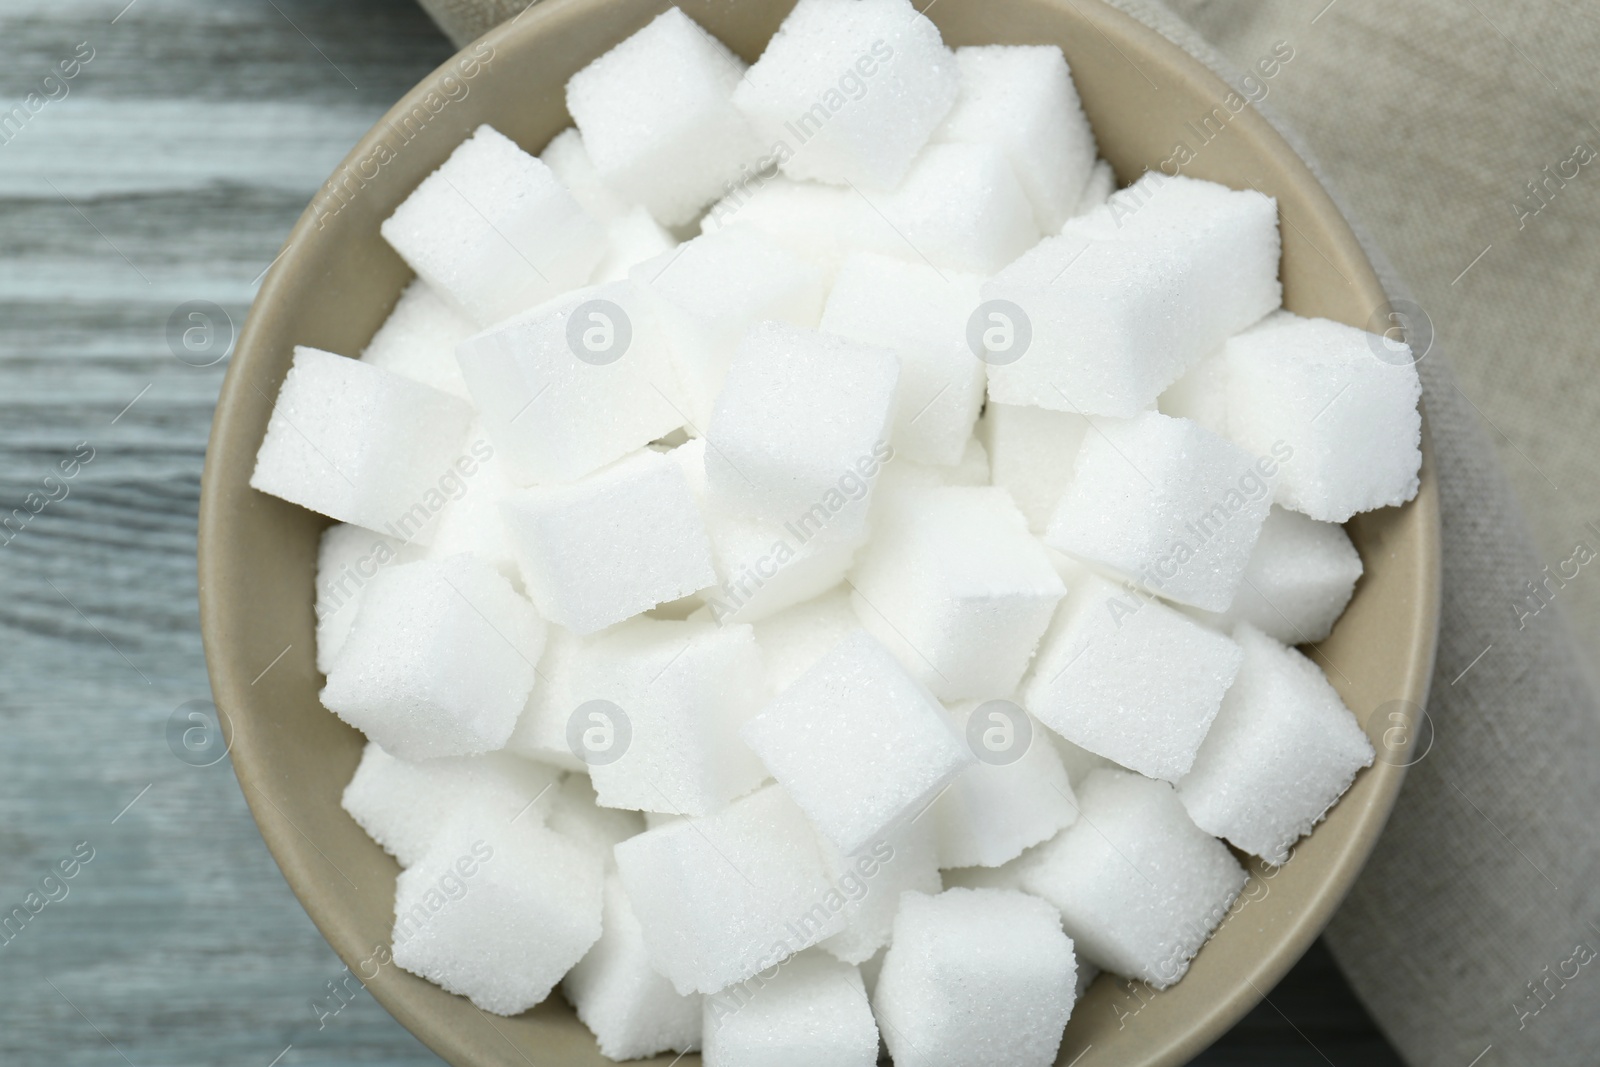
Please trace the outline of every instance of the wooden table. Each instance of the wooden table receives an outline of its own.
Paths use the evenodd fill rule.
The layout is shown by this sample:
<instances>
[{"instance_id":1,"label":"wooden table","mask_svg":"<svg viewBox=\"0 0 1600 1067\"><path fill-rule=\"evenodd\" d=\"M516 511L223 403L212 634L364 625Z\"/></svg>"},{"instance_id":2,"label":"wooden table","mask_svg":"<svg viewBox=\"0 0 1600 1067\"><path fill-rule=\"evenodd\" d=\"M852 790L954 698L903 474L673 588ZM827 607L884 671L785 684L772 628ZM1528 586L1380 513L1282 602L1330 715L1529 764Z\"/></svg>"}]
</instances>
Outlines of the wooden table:
<instances>
[{"instance_id":1,"label":"wooden table","mask_svg":"<svg viewBox=\"0 0 1600 1067\"><path fill-rule=\"evenodd\" d=\"M343 968L303 913L264 849L225 759L208 767L179 760L169 739L187 724L185 704L209 697L197 625L194 548L199 479L212 409L227 362L176 358L168 318L187 301L212 301L237 325L291 223L352 142L404 91L452 51L428 20L406 0L7 0L0 12L0 517L22 507L0 535L0 907L18 905L82 841L93 853L71 879L45 886L53 899L0 952L0 1064L283 1065L440 1062L365 994L320 1028L312 1006ZM1319 945L1265 1004L1198 1062L1206 1064L1396 1063ZM57 465L76 452L93 457L66 480ZM45 81L76 57L75 77Z\"/></svg>"}]
</instances>

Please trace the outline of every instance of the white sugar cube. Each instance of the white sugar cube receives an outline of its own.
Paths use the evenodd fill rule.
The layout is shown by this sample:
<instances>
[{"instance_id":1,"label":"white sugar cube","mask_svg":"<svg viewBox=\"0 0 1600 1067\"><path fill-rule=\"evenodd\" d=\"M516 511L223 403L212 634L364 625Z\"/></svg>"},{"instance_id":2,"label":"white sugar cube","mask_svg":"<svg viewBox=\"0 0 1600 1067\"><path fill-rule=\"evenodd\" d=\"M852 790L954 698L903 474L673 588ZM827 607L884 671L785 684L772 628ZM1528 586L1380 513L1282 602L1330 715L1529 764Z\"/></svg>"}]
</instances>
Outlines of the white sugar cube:
<instances>
[{"instance_id":1,"label":"white sugar cube","mask_svg":"<svg viewBox=\"0 0 1600 1067\"><path fill-rule=\"evenodd\" d=\"M567 189L590 216L604 224L617 220L631 211L630 203L607 185L591 159L581 133L576 127L570 127L553 137L538 158L547 165L563 187Z\"/></svg>"},{"instance_id":2,"label":"white sugar cube","mask_svg":"<svg viewBox=\"0 0 1600 1067\"><path fill-rule=\"evenodd\" d=\"M993 484L1006 490L1027 519L1031 531L1042 536L1066 486L1071 479L1074 462L1086 435L1090 432L1087 418L1079 414L991 402L986 408L979 431L989 457Z\"/></svg>"},{"instance_id":3,"label":"white sugar cube","mask_svg":"<svg viewBox=\"0 0 1600 1067\"><path fill-rule=\"evenodd\" d=\"M1293 842L1310 831L1349 786L1358 770L1373 763L1374 749L1359 724L1317 666L1305 656L1244 623L1233 632L1244 653L1244 662L1189 773L1178 783L1178 796L1197 826L1274 865L1286 862Z\"/></svg>"},{"instance_id":4,"label":"white sugar cube","mask_svg":"<svg viewBox=\"0 0 1600 1067\"><path fill-rule=\"evenodd\" d=\"M1278 276L1279 244L1275 202L1259 193L1234 191L1212 183L1152 173L1086 216L1069 222L1061 235L1045 239L990 280L981 291L986 300L1007 300L1022 312L1008 311L1013 346L990 357L989 397L996 402L1129 418L1147 407L1195 361L1278 306L1282 297Z\"/></svg>"},{"instance_id":5,"label":"white sugar cube","mask_svg":"<svg viewBox=\"0 0 1600 1067\"><path fill-rule=\"evenodd\" d=\"M899 376L898 358L890 351L775 322L763 322L752 328L737 348L707 430L706 473L710 489L744 513L777 521L802 521L820 508L829 517L845 505L850 480L859 481L858 465L888 459L887 449Z\"/></svg>"},{"instance_id":6,"label":"white sugar cube","mask_svg":"<svg viewBox=\"0 0 1600 1067\"><path fill-rule=\"evenodd\" d=\"M829 294L819 327L825 332L897 353L901 370L893 437L896 454L915 462L950 466L960 462L983 400L985 379L982 365L966 343L967 321L978 303L978 276L940 271L926 264L859 252L846 259Z\"/></svg>"},{"instance_id":7,"label":"white sugar cube","mask_svg":"<svg viewBox=\"0 0 1600 1067\"><path fill-rule=\"evenodd\" d=\"M1417 493L1421 454L1420 383L1414 365L1394 356L1393 341L1325 319L1306 319L1283 311L1227 342L1229 435L1248 449L1283 461L1277 491L1278 503L1323 521L1344 522L1354 513L1408 502Z\"/></svg>"},{"instance_id":8,"label":"white sugar cube","mask_svg":"<svg viewBox=\"0 0 1600 1067\"><path fill-rule=\"evenodd\" d=\"M562 991L582 1022L596 1035L601 1054L612 1060L638 1059L669 1051L680 1052L699 1046L702 1006L699 994L683 996L651 966L640 925L618 875L607 875L604 891L603 931L598 941L562 981Z\"/></svg>"},{"instance_id":9,"label":"white sugar cube","mask_svg":"<svg viewBox=\"0 0 1600 1067\"><path fill-rule=\"evenodd\" d=\"M896 1067L963 1067L976 1063L1042 1067L1052 1064L1073 1006L1076 964L1073 940L1063 933L1061 920L1049 904L1025 893L1007 890L957 888L936 896L905 893L874 993L873 1006Z\"/></svg>"},{"instance_id":10,"label":"white sugar cube","mask_svg":"<svg viewBox=\"0 0 1600 1067\"><path fill-rule=\"evenodd\" d=\"M1190 960L1221 921L1246 880L1246 873L1222 843L1193 825L1170 785L1123 771L1100 770L1092 773L1078 791L1083 818L1036 852L1023 880L1026 888L1060 908L1062 924L1082 955L1108 971L1163 989L1182 978Z\"/></svg>"},{"instance_id":11,"label":"white sugar cube","mask_svg":"<svg viewBox=\"0 0 1600 1067\"><path fill-rule=\"evenodd\" d=\"M764 142L787 149L778 153L784 173L794 178L889 189L900 181L955 99L960 74L936 27L906 0L799 0L734 93L735 103L749 116Z\"/></svg>"},{"instance_id":12,"label":"white sugar cube","mask_svg":"<svg viewBox=\"0 0 1600 1067\"><path fill-rule=\"evenodd\" d=\"M1043 727L1032 724L1021 707L1009 701L967 702L950 709L951 722L978 757L978 762L961 772L929 810L938 836L939 868L976 866L999 867L1068 826L1077 818L1077 806L1067 774Z\"/></svg>"},{"instance_id":13,"label":"white sugar cube","mask_svg":"<svg viewBox=\"0 0 1600 1067\"><path fill-rule=\"evenodd\" d=\"M937 488L956 487L986 487L990 485L988 457L983 445L975 438L968 438L960 462L948 466L919 463L896 456L893 462L885 465L879 486L875 489L872 507L874 515L887 514L903 505L898 498L905 493Z\"/></svg>"},{"instance_id":14,"label":"white sugar cube","mask_svg":"<svg viewBox=\"0 0 1600 1067\"><path fill-rule=\"evenodd\" d=\"M757 321L775 320L810 329L816 326L824 297L820 270L756 229L734 225L704 234L638 265L629 273L669 336L689 404L687 419L695 426L705 427L740 338Z\"/></svg>"},{"instance_id":15,"label":"white sugar cube","mask_svg":"<svg viewBox=\"0 0 1600 1067\"><path fill-rule=\"evenodd\" d=\"M423 857L399 876L396 887L392 958L398 966L470 999L480 1010L514 1016L543 1001L557 982L582 958L602 934L603 864L596 854L527 818L510 822L497 813L464 813L442 829Z\"/></svg>"},{"instance_id":16,"label":"white sugar cube","mask_svg":"<svg viewBox=\"0 0 1600 1067\"><path fill-rule=\"evenodd\" d=\"M869 196L869 207L886 218L901 240L893 253L911 260L987 276L1010 263L1037 241L1041 236L1025 193L1000 150L988 144L949 143L931 145L921 154L901 184L892 193Z\"/></svg>"},{"instance_id":17,"label":"white sugar cube","mask_svg":"<svg viewBox=\"0 0 1600 1067\"><path fill-rule=\"evenodd\" d=\"M839 587L755 622L752 627L764 655L768 692L774 696L782 692L816 663L837 644L860 626L847 588Z\"/></svg>"},{"instance_id":18,"label":"white sugar cube","mask_svg":"<svg viewBox=\"0 0 1600 1067\"><path fill-rule=\"evenodd\" d=\"M717 622L755 622L807 600L839 584L851 567L858 549L868 537L866 495L883 466L876 456L869 456L850 474L842 478L844 493L790 520L782 522L744 515L707 488L704 470L706 439L695 439L675 448L669 455L681 464L700 504L710 538L719 584L704 594L711 619Z\"/></svg>"},{"instance_id":19,"label":"white sugar cube","mask_svg":"<svg viewBox=\"0 0 1600 1067\"><path fill-rule=\"evenodd\" d=\"M644 450L571 485L532 487L512 495L501 504L529 596L545 617L581 635L595 631L713 584L716 580L704 523L680 467L660 452Z\"/></svg>"},{"instance_id":20,"label":"white sugar cube","mask_svg":"<svg viewBox=\"0 0 1600 1067\"><path fill-rule=\"evenodd\" d=\"M742 168L764 154L764 147L733 102L734 91L745 73L743 62L678 8L671 8L571 77L566 86L566 103L584 137L584 144L601 178L625 198L645 205L666 226L689 222L700 208L723 194L725 184L739 175Z\"/></svg>"},{"instance_id":21,"label":"white sugar cube","mask_svg":"<svg viewBox=\"0 0 1600 1067\"><path fill-rule=\"evenodd\" d=\"M798 954L784 962L769 981L762 975L703 999L704 1067L799 1067L808 1063L833 1067L875 1067L878 1060L878 1032L859 969L815 950Z\"/></svg>"},{"instance_id":22,"label":"white sugar cube","mask_svg":"<svg viewBox=\"0 0 1600 1067\"><path fill-rule=\"evenodd\" d=\"M421 183L380 227L381 234L419 276L467 317L484 327L586 282L604 250L603 231L556 178L549 167L486 124L454 150L448 160Z\"/></svg>"},{"instance_id":23,"label":"white sugar cube","mask_svg":"<svg viewBox=\"0 0 1600 1067\"><path fill-rule=\"evenodd\" d=\"M315 611L316 620L317 669L325 675L329 672L354 620L364 588L385 567L414 561L423 555L420 548L351 524L337 523L328 527L321 536L317 564Z\"/></svg>"},{"instance_id":24,"label":"white sugar cube","mask_svg":"<svg viewBox=\"0 0 1600 1067\"><path fill-rule=\"evenodd\" d=\"M1045 731L1071 781L1079 785L1089 774L1098 769L1122 769L1118 764L1069 741L1053 730Z\"/></svg>"},{"instance_id":25,"label":"white sugar cube","mask_svg":"<svg viewBox=\"0 0 1600 1067\"><path fill-rule=\"evenodd\" d=\"M1095 575L1086 573L1074 586L1047 633L1023 693L1024 705L1039 721L1079 746L1150 777L1176 780L1190 769L1197 751L1241 663L1242 653L1233 641L1152 598Z\"/></svg>"},{"instance_id":26,"label":"white sugar cube","mask_svg":"<svg viewBox=\"0 0 1600 1067\"><path fill-rule=\"evenodd\" d=\"M1274 506L1267 516L1232 606L1221 614L1195 612L1196 616L1225 633L1241 620L1287 644L1309 644L1325 639L1349 602L1364 568L1360 557L1343 528Z\"/></svg>"},{"instance_id":27,"label":"white sugar cube","mask_svg":"<svg viewBox=\"0 0 1600 1067\"><path fill-rule=\"evenodd\" d=\"M518 488L506 473L506 463L498 454L481 424L475 424L468 436L468 446L454 463L451 475L440 480L450 499L439 514L435 531L426 552L427 558L441 558L464 553L474 554L493 566L519 588L521 580L510 538L500 512L500 503Z\"/></svg>"},{"instance_id":28,"label":"white sugar cube","mask_svg":"<svg viewBox=\"0 0 1600 1067\"><path fill-rule=\"evenodd\" d=\"M1116 190L1116 176L1109 163L1103 159L1099 159L1091 170L1075 207L1071 213L1072 217L1082 216L1103 205Z\"/></svg>"},{"instance_id":29,"label":"white sugar cube","mask_svg":"<svg viewBox=\"0 0 1600 1067\"><path fill-rule=\"evenodd\" d=\"M845 854L852 854L892 827L915 816L972 758L947 722L942 708L881 643L859 630L841 642L743 727L740 735L828 841Z\"/></svg>"},{"instance_id":30,"label":"white sugar cube","mask_svg":"<svg viewBox=\"0 0 1600 1067\"><path fill-rule=\"evenodd\" d=\"M642 930L652 965L682 993L714 993L763 971L843 928L843 918L824 901L831 891L817 843L803 814L778 786L769 786L707 817L675 821L622 842L614 848L618 870Z\"/></svg>"},{"instance_id":31,"label":"white sugar cube","mask_svg":"<svg viewBox=\"0 0 1600 1067\"><path fill-rule=\"evenodd\" d=\"M421 278L416 278L403 290L394 307L361 354L361 360L461 398L470 398L454 356L456 344L478 331L476 325L457 311Z\"/></svg>"},{"instance_id":32,"label":"white sugar cube","mask_svg":"<svg viewBox=\"0 0 1600 1067\"><path fill-rule=\"evenodd\" d=\"M1002 150L1031 202L1039 231L1053 234L1074 213L1096 161L1096 145L1062 52L1055 46L992 46L960 47L955 54L962 82L954 106L935 136L936 140L990 144Z\"/></svg>"},{"instance_id":33,"label":"white sugar cube","mask_svg":"<svg viewBox=\"0 0 1600 1067\"><path fill-rule=\"evenodd\" d=\"M433 532L433 520L447 499L438 484L461 453L472 418L472 407L459 399L391 371L316 349L297 345L291 367L279 391L250 480L250 486L322 514L425 545Z\"/></svg>"},{"instance_id":34,"label":"white sugar cube","mask_svg":"<svg viewBox=\"0 0 1600 1067\"><path fill-rule=\"evenodd\" d=\"M1172 600L1215 611L1224 611L1233 600L1272 500L1272 479L1280 467L1269 458L1260 458L1192 422L1149 411L1129 420L1102 420L1087 434L1045 537L1047 544L1081 559L1097 563Z\"/></svg>"},{"instance_id":35,"label":"white sugar cube","mask_svg":"<svg viewBox=\"0 0 1600 1067\"><path fill-rule=\"evenodd\" d=\"M1200 359L1179 379L1166 389L1158 399L1158 408L1164 414L1177 418L1186 418L1219 435L1228 436L1227 404L1228 382L1225 348L1218 348Z\"/></svg>"},{"instance_id":36,"label":"white sugar cube","mask_svg":"<svg viewBox=\"0 0 1600 1067\"><path fill-rule=\"evenodd\" d=\"M737 732L762 705L764 677L760 651L747 625L641 618L622 625L581 645L567 713L569 744L576 738L601 804L613 807L701 816L756 788L766 776L758 760L740 743Z\"/></svg>"},{"instance_id":37,"label":"white sugar cube","mask_svg":"<svg viewBox=\"0 0 1600 1067\"><path fill-rule=\"evenodd\" d=\"M343 791L340 806L381 846L404 867L417 863L449 820L464 810L534 824L542 822L557 804L559 771L506 753L494 752L475 756L449 757L412 762L395 758L374 742L368 742L354 776Z\"/></svg>"},{"instance_id":38,"label":"white sugar cube","mask_svg":"<svg viewBox=\"0 0 1600 1067\"><path fill-rule=\"evenodd\" d=\"M668 343L635 287L625 281L572 291L464 341L456 350L460 367L487 429L506 462L510 476L522 485L574 481L684 425Z\"/></svg>"},{"instance_id":39,"label":"white sugar cube","mask_svg":"<svg viewBox=\"0 0 1600 1067\"><path fill-rule=\"evenodd\" d=\"M535 611L490 564L468 555L438 560L425 560L384 570L367 587L351 630L320 695L323 703L394 756L411 760L486 752L503 747L535 682L535 667L545 640L545 624Z\"/></svg>"},{"instance_id":40,"label":"white sugar cube","mask_svg":"<svg viewBox=\"0 0 1600 1067\"><path fill-rule=\"evenodd\" d=\"M847 857L825 842L822 852L829 879L844 901L841 910L847 926L821 943L821 948L846 963L858 964L866 961L888 944L901 894L906 891L937 893L943 888L939 873L936 831L932 813L883 834L866 847Z\"/></svg>"},{"instance_id":41,"label":"white sugar cube","mask_svg":"<svg viewBox=\"0 0 1600 1067\"><path fill-rule=\"evenodd\" d=\"M537 662L537 681L506 744L506 750L566 770L587 771L587 766L569 744L567 733L569 718L582 700L578 695L583 668L580 649L593 638L581 638L558 624L547 627L547 636L542 656Z\"/></svg>"},{"instance_id":42,"label":"white sugar cube","mask_svg":"<svg viewBox=\"0 0 1600 1067\"><path fill-rule=\"evenodd\" d=\"M915 254L874 206L883 196L874 193L872 202L859 190L790 179L781 176L761 177L740 185L711 207L700 225L705 233L742 225L760 231L821 270L825 281L831 282L845 258L854 251L872 251L901 258Z\"/></svg>"},{"instance_id":43,"label":"white sugar cube","mask_svg":"<svg viewBox=\"0 0 1600 1067\"><path fill-rule=\"evenodd\" d=\"M978 698L1014 692L1065 588L1042 547L1028 531L1025 520L1004 491L993 487L947 487L904 492L878 518L874 536L860 556L852 577L856 611L864 627L896 655L909 672L942 699Z\"/></svg>"},{"instance_id":44,"label":"white sugar cube","mask_svg":"<svg viewBox=\"0 0 1600 1067\"><path fill-rule=\"evenodd\" d=\"M550 796L549 812L545 819L547 826L599 854L609 868L614 865L613 850L616 844L646 830L645 820L639 812L599 806L596 794L586 773L574 773L566 776Z\"/></svg>"},{"instance_id":45,"label":"white sugar cube","mask_svg":"<svg viewBox=\"0 0 1600 1067\"><path fill-rule=\"evenodd\" d=\"M1022 877L1037 849L1028 849L1002 865L992 867L974 866L941 869L940 874L945 888L996 889L1022 890Z\"/></svg>"},{"instance_id":46,"label":"white sugar cube","mask_svg":"<svg viewBox=\"0 0 1600 1067\"><path fill-rule=\"evenodd\" d=\"M658 222L641 206L637 206L606 223L607 251L593 274L595 284L625 280L636 266L677 247L678 243L671 233Z\"/></svg>"}]
</instances>

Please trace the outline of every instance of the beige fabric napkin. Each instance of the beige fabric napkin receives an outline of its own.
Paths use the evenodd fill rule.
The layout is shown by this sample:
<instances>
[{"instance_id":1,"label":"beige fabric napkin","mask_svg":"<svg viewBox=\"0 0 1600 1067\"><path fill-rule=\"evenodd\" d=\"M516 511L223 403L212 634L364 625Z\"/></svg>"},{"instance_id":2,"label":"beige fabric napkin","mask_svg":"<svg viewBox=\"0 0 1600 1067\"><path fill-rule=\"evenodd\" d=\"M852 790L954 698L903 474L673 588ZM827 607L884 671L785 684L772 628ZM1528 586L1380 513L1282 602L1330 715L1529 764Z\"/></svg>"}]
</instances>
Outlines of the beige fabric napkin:
<instances>
[{"instance_id":1,"label":"beige fabric napkin","mask_svg":"<svg viewBox=\"0 0 1600 1067\"><path fill-rule=\"evenodd\" d=\"M1295 50L1260 106L1321 173L1369 239L1367 247L1395 298L1408 296L1384 253L1401 266L1436 338L1420 369L1438 464L1444 516L1444 617L1429 714L1436 734L1430 751L1413 769L1376 853L1326 935L1343 969L1387 1035L1415 1067L1501 1067L1513 1064L1589 1067L1600 1062L1600 717L1587 668L1600 657L1600 557L1569 579L1574 561L1600 549L1600 510L1592 502L1600 451L1600 379L1593 323L1600 237L1600 9L1491 0L1309 0L1112 0L1207 63L1230 82L1282 40ZM463 44L524 5L522 0L421 0L454 40Z\"/></svg>"}]
</instances>

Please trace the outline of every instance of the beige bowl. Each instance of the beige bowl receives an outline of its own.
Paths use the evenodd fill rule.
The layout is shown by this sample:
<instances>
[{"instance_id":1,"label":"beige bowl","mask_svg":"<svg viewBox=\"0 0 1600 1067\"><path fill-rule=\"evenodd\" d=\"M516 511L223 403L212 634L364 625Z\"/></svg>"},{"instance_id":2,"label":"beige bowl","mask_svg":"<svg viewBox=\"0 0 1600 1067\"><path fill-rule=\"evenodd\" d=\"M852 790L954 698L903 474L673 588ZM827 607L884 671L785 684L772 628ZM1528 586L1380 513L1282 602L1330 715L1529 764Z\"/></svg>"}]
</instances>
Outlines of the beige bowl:
<instances>
[{"instance_id":1,"label":"beige bowl","mask_svg":"<svg viewBox=\"0 0 1600 1067\"><path fill-rule=\"evenodd\" d=\"M364 962L389 943L396 864L342 812L338 799L361 754L362 737L320 706L314 650L313 576L318 534L327 520L247 487L272 404L297 343L353 355L363 349L409 278L409 271L378 235L379 222L477 125L486 121L534 152L570 122L562 103L566 78L666 8L664 0L546 0L462 53L480 58L470 76L453 60L412 91L360 142L296 226L251 310L219 399L204 476L199 531L199 580L204 640L215 697L226 721L234 767L267 844L315 924L389 1012L450 1063L512 1067L603 1064L593 1040L558 996L516 1019L491 1016L396 967ZM1439 596L1438 500L1425 429L1421 492L1411 504L1358 517L1349 528L1367 568L1350 608L1315 655L1379 748L1380 759L1274 876L1255 863L1243 899L1179 984L1160 994L1102 976L1075 1009L1058 1062L1082 1067L1177 1064L1196 1054L1257 1003L1318 935L1368 856L1399 790L1434 654ZM950 45L1052 43L1064 49L1103 152L1124 183L1169 158L1177 140L1196 141L1186 124L1224 106L1230 88L1167 40L1097 0L941 0L928 11ZM1186 174L1273 194L1282 208L1284 301L1291 310L1366 327L1385 298L1350 229L1306 166L1253 110L1245 108L1184 169ZM791 4L682 0L685 11L750 61L755 59Z\"/></svg>"}]
</instances>

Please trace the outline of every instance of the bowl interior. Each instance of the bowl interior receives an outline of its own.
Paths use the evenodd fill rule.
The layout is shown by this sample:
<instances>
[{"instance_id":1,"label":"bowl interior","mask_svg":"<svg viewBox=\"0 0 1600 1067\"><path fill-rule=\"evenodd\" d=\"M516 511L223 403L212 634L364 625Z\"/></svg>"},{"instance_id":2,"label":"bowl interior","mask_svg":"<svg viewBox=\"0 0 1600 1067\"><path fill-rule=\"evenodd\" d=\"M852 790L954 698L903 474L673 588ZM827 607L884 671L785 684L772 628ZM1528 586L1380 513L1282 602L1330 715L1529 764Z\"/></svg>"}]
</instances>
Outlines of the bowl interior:
<instances>
[{"instance_id":1,"label":"bowl interior","mask_svg":"<svg viewBox=\"0 0 1600 1067\"><path fill-rule=\"evenodd\" d=\"M203 634L214 693L230 740L233 765L267 844L311 918L387 1010L453 1065L603 1065L592 1039L558 995L518 1018L493 1017L384 961L390 937L395 863L340 810L339 797L359 758L362 737L320 706L314 646L313 577L318 535L327 520L247 487L274 398L298 343L352 355L364 348L411 274L378 234L378 224L478 124L488 122L535 153L570 121L562 99L566 78L669 6L662 0L547 0L478 41L416 88L355 148L297 225L251 310L219 399L203 481L199 568ZM1425 699L1438 619L1438 504L1425 425L1421 492L1410 505L1360 516L1348 527L1367 567L1354 599L1331 637L1312 653L1379 747L1380 758L1276 873L1256 863L1241 901L1178 985L1163 993L1102 976L1076 1007L1060 1051L1060 1064L1177 1064L1198 1053L1259 1000L1317 936L1372 848L1398 791L1405 759L1393 729L1413 724ZM1286 143L1222 81L1161 36L1097 0L942 0L927 11L950 45L1052 43L1064 49L1103 153L1124 184L1171 157L1180 142L1195 150L1183 173L1276 196L1282 212L1284 303L1295 311L1366 327L1385 300L1377 279L1335 206ZM748 60L754 60L792 4L682 0L680 7ZM1219 131L1202 145L1198 133L1213 111L1227 116Z\"/></svg>"}]
</instances>

